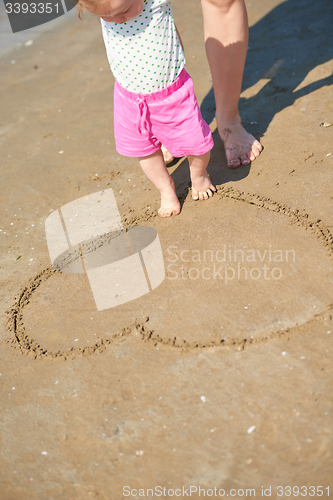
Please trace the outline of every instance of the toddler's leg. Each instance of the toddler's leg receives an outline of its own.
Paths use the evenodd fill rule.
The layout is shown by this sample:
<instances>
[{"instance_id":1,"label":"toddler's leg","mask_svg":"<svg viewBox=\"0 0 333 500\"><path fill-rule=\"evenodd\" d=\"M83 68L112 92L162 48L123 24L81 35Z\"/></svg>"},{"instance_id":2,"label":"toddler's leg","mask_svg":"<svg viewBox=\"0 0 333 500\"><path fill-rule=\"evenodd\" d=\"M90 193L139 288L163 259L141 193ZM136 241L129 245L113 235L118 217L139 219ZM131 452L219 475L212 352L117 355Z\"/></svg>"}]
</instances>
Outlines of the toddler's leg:
<instances>
[{"instance_id":1,"label":"toddler's leg","mask_svg":"<svg viewBox=\"0 0 333 500\"><path fill-rule=\"evenodd\" d=\"M167 169L161 150L151 155L139 158L140 166L148 178L161 193L161 206L158 213L161 217L169 217L173 214L177 216L180 212L180 203L176 195L174 182Z\"/></svg>"},{"instance_id":2,"label":"toddler's leg","mask_svg":"<svg viewBox=\"0 0 333 500\"><path fill-rule=\"evenodd\" d=\"M210 156L210 152L200 156L188 155L188 159L190 168L190 173L192 184L192 198L195 200L202 200L207 199L213 195L213 191L216 191L216 189L211 182L206 170L209 162Z\"/></svg>"}]
</instances>

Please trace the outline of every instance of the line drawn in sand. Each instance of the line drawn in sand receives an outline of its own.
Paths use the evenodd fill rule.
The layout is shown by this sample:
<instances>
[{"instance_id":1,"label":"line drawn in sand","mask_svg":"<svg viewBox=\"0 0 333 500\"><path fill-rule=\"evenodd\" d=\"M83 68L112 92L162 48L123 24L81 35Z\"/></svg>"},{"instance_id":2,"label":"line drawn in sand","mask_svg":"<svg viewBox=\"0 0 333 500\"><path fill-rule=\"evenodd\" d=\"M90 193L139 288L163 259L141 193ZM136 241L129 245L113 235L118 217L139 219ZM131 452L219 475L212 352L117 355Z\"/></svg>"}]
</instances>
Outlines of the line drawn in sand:
<instances>
[{"instance_id":1,"label":"line drawn in sand","mask_svg":"<svg viewBox=\"0 0 333 500\"><path fill-rule=\"evenodd\" d=\"M201 343L194 340L190 342L176 337L168 338L163 338L148 327L149 317L142 321L137 321L125 327L118 333L109 338L102 339L89 347L79 348L72 347L64 351L49 351L43 348L26 334L23 317L24 308L29 302L30 298L39 286L58 272L50 266L36 275L23 289L14 305L7 311L8 317L7 329L16 336L10 342L13 348L19 348L23 354L29 354L35 359L47 357L59 357L63 359L71 359L79 355L90 355L104 352L109 346L122 341L132 335L137 339L155 346L176 348L179 352L185 352L226 346L236 350L243 350L252 345L267 342L274 339L285 338L302 333L302 328L307 324L319 321L331 321L333 313L333 303L329 304L324 312L313 315L311 319L299 325L284 329L279 329L269 334L259 336L255 338L230 338L226 340L210 340ZM254 194L246 193L231 187L219 187L216 194L222 198L229 198L255 206L259 208L280 214L289 218L291 224L296 224L311 232L325 248L330 258L333 258L333 237L330 231L320 220L310 221L307 214L278 203L268 198ZM99 238L96 242L93 238L89 243L89 248L92 254L95 243L103 246L103 239ZM76 256L77 261L80 257L80 252L76 254L72 252L71 257ZM62 260L55 258L56 264L61 265ZM107 241L110 236L110 232L103 236ZM67 261L67 267L76 265ZM66 254L61 258L66 262ZM135 221L141 221L138 216ZM135 229L141 226L134 226ZM120 229L115 227L115 231Z\"/></svg>"}]
</instances>

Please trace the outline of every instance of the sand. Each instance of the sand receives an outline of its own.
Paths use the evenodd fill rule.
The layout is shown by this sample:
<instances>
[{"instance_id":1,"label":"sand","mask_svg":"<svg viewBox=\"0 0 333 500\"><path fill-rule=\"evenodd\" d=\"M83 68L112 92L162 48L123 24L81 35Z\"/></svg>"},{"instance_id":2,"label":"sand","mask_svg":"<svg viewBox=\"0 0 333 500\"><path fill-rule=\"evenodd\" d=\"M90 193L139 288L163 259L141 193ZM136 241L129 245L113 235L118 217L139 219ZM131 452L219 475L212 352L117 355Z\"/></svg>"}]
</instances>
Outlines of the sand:
<instances>
[{"instance_id":1,"label":"sand","mask_svg":"<svg viewBox=\"0 0 333 500\"><path fill-rule=\"evenodd\" d=\"M290 490L277 487L299 486L304 498L332 496L333 352L333 205L332 200L333 134L332 77L333 49L330 43L332 4L327 0L312 5L309 0L248 2L250 29L249 50L240 105L244 126L264 144L263 154L249 166L228 170L216 128L211 78L205 55L200 4L184 0L174 3L174 14L186 48L187 68L193 78L203 115L211 126L215 143L208 171L218 191L209 201L195 202L191 199L187 159L178 159L170 168L182 206L181 215L167 219L156 217L160 197L133 159L121 157L115 151L112 123L112 76L109 70L98 21L87 15L83 23L72 19L33 39L33 44L20 46L1 56L1 254L1 329L0 374L1 407L0 468L1 500L105 499L140 498L158 496L160 486L164 498L203 498L203 489L213 498L247 496L285 498ZM146 295L117 307L98 311L86 274L64 274L52 270L45 233L45 221L51 212L82 196L112 188L124 225L152 226L159 235L167 275L162 284Z\"/></svg>"}]
</instances>

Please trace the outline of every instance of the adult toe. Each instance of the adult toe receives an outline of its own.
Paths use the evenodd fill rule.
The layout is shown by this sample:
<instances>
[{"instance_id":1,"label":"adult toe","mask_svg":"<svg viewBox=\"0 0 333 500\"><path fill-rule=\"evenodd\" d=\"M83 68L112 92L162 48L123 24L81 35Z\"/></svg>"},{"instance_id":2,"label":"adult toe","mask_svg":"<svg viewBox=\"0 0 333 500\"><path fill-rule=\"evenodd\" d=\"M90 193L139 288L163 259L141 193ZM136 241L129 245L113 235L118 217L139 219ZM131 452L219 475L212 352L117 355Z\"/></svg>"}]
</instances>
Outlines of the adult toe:
<instances>
[{"instance_id":1,"label":"adult toe","mask_svg":"<svg viewBox=\"0 0 333 500\"><path fill-rule=\"evenodd\" d=\"M251 149L249 156L250 161L254 161L260 154L262 150L262 146L256 141L256 143L252 144ZM260 149L259 147L260 145Z\"/></svg>"},{"instance_id":2,"label":"adult toe","mask_svg":"<svg viewBox=\"0 0 333 500\"><path fill-rule=\"evenodd\" d=\"M254 141L253 146L255 146L258 150L260 153L263 149L263 146L262 145L259 141L255 140L255 143Z\"/></svg>"},{"instance_id":3,"label":"adult toe","mask_svg":"<svg viewBox=\"0 0 333 500\"><path fill-rule=\"evenodd\" d=\"M241 163L241 159L238 157L230 156L232 157L227 158L227 164L229 168L234 168L238 167Z\"/></svg>"},{"instance_id":4,"label":"adult toe","mask_svg":"<svg viewBox=\"0 0 333 500\"><path fill-rule=\"evenodd\" d=\"M248 165L251 161L251 156L249 157L247 153L243 153L241 156L241 161L242 165Z\"/></svg>"}]
</instances>

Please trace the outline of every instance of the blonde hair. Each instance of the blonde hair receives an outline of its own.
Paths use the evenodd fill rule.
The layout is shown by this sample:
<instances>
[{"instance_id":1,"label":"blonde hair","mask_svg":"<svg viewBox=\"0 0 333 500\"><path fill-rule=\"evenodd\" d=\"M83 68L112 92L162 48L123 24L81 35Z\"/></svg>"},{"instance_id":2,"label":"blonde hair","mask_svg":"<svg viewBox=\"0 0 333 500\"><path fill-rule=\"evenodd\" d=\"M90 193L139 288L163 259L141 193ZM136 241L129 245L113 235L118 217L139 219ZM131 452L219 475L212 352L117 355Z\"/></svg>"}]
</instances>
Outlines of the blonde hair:
<instances>
[{"instance_id":1,"label":"blonde hair","mask_svg":"<svg viewBox=\"0 0 333 500\"><path fill-rule=\"evenodd\" d=\"M102 4L109 3L110 0L78 0L76 4L77 11L77 15L80 20L84 19L81 17L84 10L87 10L93 13L93 6L96 6L97 4L101 5ZM146 4L146 0L144 0L145 2Z\"/></svg>"},{"instance_id":2,"label":"blonde hair","mask_svg":"<svg viewBox=\"0 0 333 500\"><path fill-rule=\"evenodd\" d=\"M81 21L82 19L83 21L82 14L85 9L85 2L84 4L82 0L79 0L76 4L76 10L77 8L76 14L77 12L77 16Z\"/></svg>"},{"instance_id":3,"label":"blonde hair","mask_svg":"<svg viewBox=\"0 0 333 500\"><path fill-rule=\"evenodd\" d=\"M98 3L101 3L106 0L79 0L76 5L77 11L77 15L80 20L83 20L82 15L83 11L86 10L90 10L86 8L88 7L86 6L91 6Z\"/></svg>"},{"instance_id":4,"label":"blonde hair","mask_svg":"<svg viewBox=\"0 0 333 500\"><path fill-rule=\"evenodd\" d=\"M85 9L85 7L82 1L83 0L79 0L76 4L76 9L77 17L81 20L83 20L82 15L82 14Z\"/></svg>"}]
</instances>

